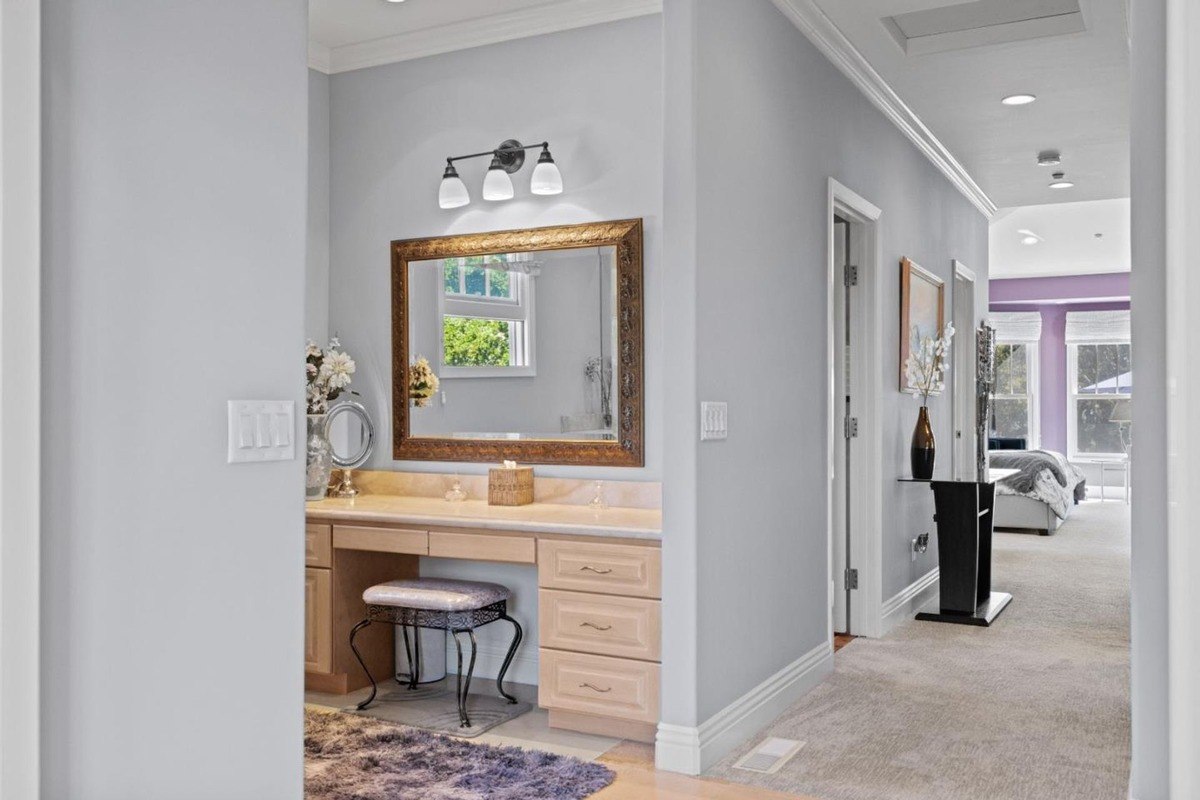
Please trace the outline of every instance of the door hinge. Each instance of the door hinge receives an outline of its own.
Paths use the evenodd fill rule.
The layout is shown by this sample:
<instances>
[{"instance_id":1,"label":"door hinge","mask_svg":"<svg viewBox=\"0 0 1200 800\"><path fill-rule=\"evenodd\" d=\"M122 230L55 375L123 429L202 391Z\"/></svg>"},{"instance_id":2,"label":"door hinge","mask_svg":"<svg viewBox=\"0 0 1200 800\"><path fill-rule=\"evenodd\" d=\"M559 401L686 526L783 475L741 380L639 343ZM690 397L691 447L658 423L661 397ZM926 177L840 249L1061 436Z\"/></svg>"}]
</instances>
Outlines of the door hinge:
<instances>
[{"instance_id":1,"label":"door hinge","mask_svg":"<svg viewBox=\"0 0 1200 800\"><path fill-rule=\"evenodd\" d=\"M846 265L844 273L844 282L845 286L849 287L858 286L858 267L854 265Z\"/></svg>"},{"instance_id":2,"label":"door hinge","mask_svg":"<svg viewBox=\"0 0 1200 800\"><path fill-rule=\"evenodd\" d=\"M844 578L844 588L847 590L858 590L858 570L853 568L845 569Z\"/></svg>"},{"instance_id":3,"label":"door hinge","mask_svg":"<svg viewBox=\"0 0 1200 800\"><path fill-rule=\"evenodd\" d=\"M858 421L856 417L846 417L844 420L844 436L848 439L858 437Z\"/></svg>"}]
</instances>

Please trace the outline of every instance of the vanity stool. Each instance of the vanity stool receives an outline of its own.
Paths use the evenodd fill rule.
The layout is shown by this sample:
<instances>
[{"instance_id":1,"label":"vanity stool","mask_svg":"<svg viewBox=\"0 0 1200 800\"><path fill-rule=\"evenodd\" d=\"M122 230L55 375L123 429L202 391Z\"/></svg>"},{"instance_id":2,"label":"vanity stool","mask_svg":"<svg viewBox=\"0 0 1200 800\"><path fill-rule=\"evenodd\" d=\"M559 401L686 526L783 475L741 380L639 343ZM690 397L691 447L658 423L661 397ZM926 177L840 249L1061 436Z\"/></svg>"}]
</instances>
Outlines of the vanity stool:
<instances>
[{"instance_id":1,"label":"vanity stool","mask_svg":"<svg viewBox=\"0 0 1200 800\"><path fill-rule=\"evenodd\" d=\"M437 578L417 578L392 581L370 587L363 593L368 615L351 630L349 638L352 651L371 683L371 694L356 706L360 710L367 708L376 699L377 685L355 643L357 633L374 622L390 623L401 628L410 666L408 689L416 690L419 677L419 628L441 629L450 632L456 644L458 656L458 673L456 690L460 727L471 727L466 701L475 664L477 647L474 630L497 620L506 620L514 626L514 635L496 680L498 693L513 705L519 701L504 691L503 680L523 636L522 628L516 620L507 615L506 606L511 595L507 588L498 584ZM464 681L462 644L459 638L461 632L470 638L471 652ZM413 651L409 650L408 627L413 627Z\"/></svg>"}]
</instances>

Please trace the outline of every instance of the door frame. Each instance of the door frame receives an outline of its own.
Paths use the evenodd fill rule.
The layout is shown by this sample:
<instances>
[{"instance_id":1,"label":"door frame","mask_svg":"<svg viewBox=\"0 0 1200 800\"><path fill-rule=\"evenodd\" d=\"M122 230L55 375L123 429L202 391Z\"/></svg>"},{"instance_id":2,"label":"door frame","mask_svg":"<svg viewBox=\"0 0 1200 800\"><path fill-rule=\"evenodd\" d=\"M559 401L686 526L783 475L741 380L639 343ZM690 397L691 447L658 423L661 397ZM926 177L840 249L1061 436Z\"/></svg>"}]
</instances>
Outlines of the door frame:
<instances>
[{"instance_id":1,"label":"door frame","mask_svg":"<svg viewBox=\"0 0 1200 800\"><path fill-rule=\"evenodd\" d=\"M40 703L39 687L40 637L40 464L41 298L40 273L41 105L40 0L3 0L0 4L0 361L4 368L0 372L0 797L33 798L39 795Z\"/></svg>"},{"instance_id":2,"label":"door frame","mask_svg":"<svg viewBox=\"0 0 1200 800\"><path fill-rule=\"evenodd\" d=\"M881 338L883 266L880 230L881 209L831 177L828 181L826 230L827 266L826 338L827 346L826 506L827 552L827 625L830 648L833 642L833 615L834 591L840 591L834 577L834 499L838 486L836 449L842 440L840 407L835 398L838 366L835 361L835 330L839 316L836 306L840 277L835 257L834 214L850 220L859 232L862 263L858 264L858 291L851 293L851 318L857 322L851 329L851 384L857 389L852 395L858 423L857 457L852 459L848 476L863 513L850 519L850 550L863 555L854 559L859 575L857 602L851 602L850 625L852 634L878 638L882 632L882 503Z\"/></svg>"},{"instance_id":3,"label":"door frame","mask_svg":"<svg viewBox=\"0 0 1200 800\"><path fill-rule=\"evenodd\" d=\"M952 450L952 473L954 478L960 480L975 480L975 434L976 396L973 379L970 386L963 383L965 376L964 368L969 368L969 374L974 377L975 348L974 344L975 296L977 289L976 274L959 260L952 260L953 274L951 297L951 319L955 322L956 332L953 350L952 378L953 426L956 436ZM958 329L958 289L960 280L969 284L971 297L970 319L972 324L967 329ZM968 432L959 423L960 415L971 422Z\"/></svg>"}]
</instances>

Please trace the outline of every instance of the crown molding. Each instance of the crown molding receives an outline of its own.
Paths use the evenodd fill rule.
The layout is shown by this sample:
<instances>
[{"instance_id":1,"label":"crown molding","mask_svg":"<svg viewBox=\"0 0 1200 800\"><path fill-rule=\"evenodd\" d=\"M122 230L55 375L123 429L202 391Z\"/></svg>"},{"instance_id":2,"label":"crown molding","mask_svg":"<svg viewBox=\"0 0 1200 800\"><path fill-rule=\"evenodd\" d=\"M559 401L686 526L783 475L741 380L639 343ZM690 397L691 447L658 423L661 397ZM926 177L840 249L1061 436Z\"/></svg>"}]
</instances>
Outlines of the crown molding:
<instances>
[{"instance_id":1,"label":"crown molding","mask_svg":"<svg viewBox=\"0 0 1200 800\"><path fill-rule=\"evenodd\" d=\"M772 0L775 4L809 40L881 110L947 178L989 220L998 208L959 162L816 4L815 0Z\"/></svg>"},{"instance_id":2,"label":"crown molding","mask_svg":"<svg viewBox=\"0 0 1200 800\"><path fill-rule=\"evenodd\" d=\"M331 52L329 47L313 41L308 41L308 64L309 68L313 69L329 75L331 68Z\"/></svg>"},{"instance_id":3,"label":"crown molding","mask_svg":"<svg viewBox=\"0 0 1200 800\"><path fill-rule=\"evenodd\" d=\"M333 74L419 58L496 43L662 12L662 0L561 0L560 2L523 9L405 33L369 41L330 48L312 42L309 48L309 67Z\"/></svg>"}]
</instances>

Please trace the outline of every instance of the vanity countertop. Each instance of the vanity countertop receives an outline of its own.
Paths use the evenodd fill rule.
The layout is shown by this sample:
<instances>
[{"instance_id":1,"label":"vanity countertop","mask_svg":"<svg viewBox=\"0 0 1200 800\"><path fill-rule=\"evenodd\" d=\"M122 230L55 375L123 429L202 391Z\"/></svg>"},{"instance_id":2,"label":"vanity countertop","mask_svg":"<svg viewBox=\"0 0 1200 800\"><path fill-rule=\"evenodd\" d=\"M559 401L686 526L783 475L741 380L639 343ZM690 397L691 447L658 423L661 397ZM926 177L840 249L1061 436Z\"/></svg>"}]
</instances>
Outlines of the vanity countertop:
<instances>
[{"instance_id":1,"label":"vanity countertop","mask_svg":"<svg viewBox=\"0 0 1200 800\"><path fill-rule=\"evenodd\" d=\"M306 515L311 520L347 520L442 527L466 527L478 529L657 540L661 539L662 525L661 509L609 507L596 511L589 506L537 502L523 506L491 506L485 500L471 499L453 503L434 497L364 494L352 499L331 498L306 504Z\"/></svg>"}]
</instances>

